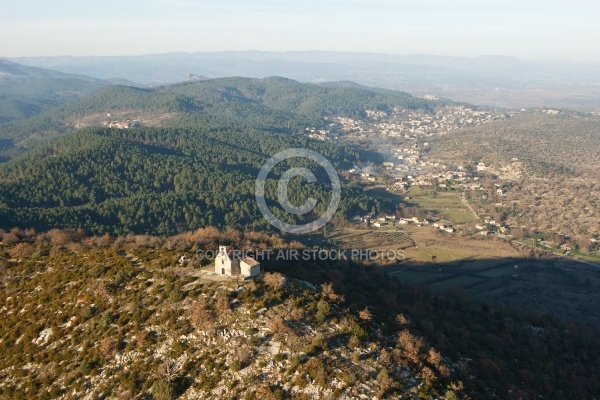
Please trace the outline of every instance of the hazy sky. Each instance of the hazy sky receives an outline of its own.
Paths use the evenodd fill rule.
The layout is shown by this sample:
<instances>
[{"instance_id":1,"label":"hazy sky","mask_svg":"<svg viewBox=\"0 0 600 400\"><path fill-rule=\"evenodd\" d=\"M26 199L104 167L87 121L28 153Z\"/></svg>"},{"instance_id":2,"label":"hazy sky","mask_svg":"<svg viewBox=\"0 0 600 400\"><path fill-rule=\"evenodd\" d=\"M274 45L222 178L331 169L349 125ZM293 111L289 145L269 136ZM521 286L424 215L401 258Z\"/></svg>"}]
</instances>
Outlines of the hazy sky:
<instances>
[{"instance_id":1,"label":"hazy sky","mask_svg":"<svg viewBox=\"0 0 600 400\"><path fill-rule=\"evenodd\" d=\"M590 62L600 62L600 0L456 0L322 0L197 1L193 0L52 0L0 0L0 56L81 55L131 55L180 51L259 50L326 50L380 52L396 54L427 54L460 56L509 55L524 59L545 59Z\"/></svg>"}]
</instances>

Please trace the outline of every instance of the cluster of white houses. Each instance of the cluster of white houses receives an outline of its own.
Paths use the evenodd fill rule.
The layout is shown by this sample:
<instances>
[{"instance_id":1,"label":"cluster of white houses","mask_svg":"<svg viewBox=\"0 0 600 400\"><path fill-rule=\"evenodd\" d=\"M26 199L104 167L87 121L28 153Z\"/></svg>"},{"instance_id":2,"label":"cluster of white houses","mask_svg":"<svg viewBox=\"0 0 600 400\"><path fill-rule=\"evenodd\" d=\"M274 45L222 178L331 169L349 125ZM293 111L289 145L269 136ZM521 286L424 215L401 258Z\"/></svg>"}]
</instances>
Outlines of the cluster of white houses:
<instances>
[{"instance_id":1,"label":"cluster of white houses","mask_svg":"<svg viewBox=\"0 0 600 400\"><path fill-rule=\"evenodd\" d=\"M369 213L363 216L357 215L353 218L353 221L365 223L369 226L380 228L396 226L400 227L408 225L415 225L419 227L431 226L443 232L450 233L470 231L473 225L456 225L452 222L444 219L436 218L425 218L421 219L417 217L405 218L398 218L395 216L384 215L379 217ZM479 235L487 235L494 232L501 234L507 234L509 231L509 226L490 217L485 217L483 221L475 224L474 228Z\"/></svg>"}]
</instances>

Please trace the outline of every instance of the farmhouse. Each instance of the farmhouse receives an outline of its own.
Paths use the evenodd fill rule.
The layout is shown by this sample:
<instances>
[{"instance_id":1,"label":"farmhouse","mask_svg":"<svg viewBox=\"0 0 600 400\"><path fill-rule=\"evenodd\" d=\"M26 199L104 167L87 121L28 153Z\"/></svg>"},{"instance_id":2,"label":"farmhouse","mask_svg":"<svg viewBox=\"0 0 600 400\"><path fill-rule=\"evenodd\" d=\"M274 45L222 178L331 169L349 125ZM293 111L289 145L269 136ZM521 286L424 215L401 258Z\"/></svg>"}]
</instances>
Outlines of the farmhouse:
<instances>
[{"instance_id":1,"label":"farmhouse","mask_svg":"<svg viewBox=\"0 0 600 400\"><path fill-rule=\"evenodd\" d=\"M234 256L233 258L229 256L226 246L219 246L219 251L215 258L215 268L214 272L219 275L232 276L238 275L244 278L248 278L258 276L260 273L260 263L250 257L239 258Z\"/></svg>"},{"instance_id":2,"label":"farmhouse","mask_svg":"<svg viewBox=\"0 0 600 400\"><path fill-rule=\"evenodd\" d=\"M387 226L389 224L386 222L378 221L374 223L373 226L378 227L378 228Z\"/></svg>"}]
</instances>

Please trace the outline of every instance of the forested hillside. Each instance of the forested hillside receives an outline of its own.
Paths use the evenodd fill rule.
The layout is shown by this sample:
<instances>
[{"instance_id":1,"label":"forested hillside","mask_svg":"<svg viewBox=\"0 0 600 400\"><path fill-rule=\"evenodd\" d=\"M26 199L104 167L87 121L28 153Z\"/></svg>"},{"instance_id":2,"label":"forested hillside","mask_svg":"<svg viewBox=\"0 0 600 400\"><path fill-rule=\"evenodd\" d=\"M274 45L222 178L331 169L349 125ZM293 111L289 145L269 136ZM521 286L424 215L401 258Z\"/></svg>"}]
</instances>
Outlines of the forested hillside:
<instances>
[{"instance_id":1,"label":"forested hillside","mask_svg":"<svg viewBox=\"0 0 600 400\"><path fill-rule=\"evenodd\" d=\"M322 126L326 123L322 118L329 115L362 116L367 109L387 109L396 106L414 109L432 110L441 103L415 98L408 94L390 90L353 87L334 87L305 84L278 77L262 79L238 78L228 78L191 82L155 88L141 88L114 85L98 91L89 96L42 113L26 120L0 125L0 139L10 140L13 146L30 146L41 138L49 139L61 136L81 126L100 125L100 121L108 123L121 114L126 114L128 120L134 120L143 126L157 126L151 120L162 114L170 116L161 120L160 125L195 127L202 123L204 128L208 124L217 129L230 128L296 132L308 126ZM89 122L89 116L100 116L94 122Z\"/></svg>"},{"instance_id":2,"label":"forested hillside","mask_svg":"<svg viewBox=\"0 0 600 400\"><path fill-rule=\"evenodd\" d=\"M504 186L506 193L498 198L493 192L481 191L472 193L473 202L490 214L510 224L513 228L512 233L520 237L533 235L537 231L547 233L543 238L563 244L566 238L573 238L572 248L577 244L586 250L591 246L590 238L600 233L600 193L598 167L600 160L600 118L592 114L582 114L566 112L551 116L542 110L517 116L506 122L461 130L434 140L430 154L434 157L459 162L471 162L473 166L479 162L485 162L487 170L500 178L497 183Z\"/></svg>"},{"instance_id":3,"label":"forested hillside","mask_svg":"<svg viewBox=\"0 0 600 400\"><path fill-rule=\"evenodd\" d=\"M325 128L332 125L325 117L332 115L361 116L368 110L387 110L394 107L432 111L438 103L415 98L405 93L352 86L323 86L299 83L288 79L275 77L263 79L229 78L191 82L156 88L110 86L83 98L25 120L2 126L1 145L6 162L0 165L0 217L2 227L31 227L41 230L59 227L80 227L90 232L171 234L208 225L269 229L265 221L261 221L254 197L254 182L260 168L267 159L278 151L296 147L313 149L324 155L338 168L349 168L363 157L358 150L307 139L304 134L307 128ZM359 187L345 187L338 216L345 216L352 212L380 210L394 207L367 197ZM305 185L293 180L290 192L299 203L310 195L326 205L330 191L323 185ZM275 187L268 183L268 195L274 195ZM112 125L123 129L109 129Z\"/></svg>"},{"instance_id":4,"label":"forested hillside","mask_svg":"<svg viewBox=\"0 0 600 400\"><path fill-rule=\"evenodd\" d=\"M436 139L435 154L450 158L483 161L496 164L509 162L514 159L524 163L527 173L543 175L548 174L569 174L573 176L589 176L597 173L597 166L600 161L600 154L597 150L600 143L600 118L592 114L581 114L573 112L564 112L554 115L541 110L523 113L503 122L458 131Z\"/></svg>"},{"instance_id":5,"label":"forested hillside","mask_svg":"<svg viewBox=\"0 0 600 400\"><path fill-rule=\"evenodd\" d=\"M145 233L168 234L205 226L270 228L257 209L255 198L255 180L261 166L275 152L288 148L310 148L324 155L338 167L351 165L359 161L360 153L356 150L314 141L298 136L259 131L207 131L167 128L143 128L127 130L88 128L0 166L0 225L6 229L16 226L46 230L58 227L78 227L94 233ZM367 197L359 187L344 187L339 216L362 210L380 209L385 206ZM289 193L302 204L307 195L320 200L322 208L330 202L330 187L324 183L307 185L293 180ZM267 199L275 198L275 183L268 181Z\"/></svg>"},{"instance_id":6,"label":"forested hillside","mask_svg":"<svg viewBox=\"0 0 600 400\"><path fill-rule=\"evenodd\" d=\"M21 65L0 59L0 124L25 119L62 104L84 97L101 88L110 84L110 82L79 75L67 74L55 71Z\"/></svg>"},{"instance_id":7,"label":"forested hillside","mask_svg":"<svg viewBox=\"0 0 600 400\"><path fill-rule=\"evenodd\" d=\"M365 115L365 109L388 109L394 106L400 106L412 109L424 109L433 110L437 103L414 97L406 93L382 89L351 86L319 85L300 83L289 79L278 77L271 77L262 79L236 78L226 78L176 85L172 87L172 91L194 97L198 93L218 93L228 99L238 99L260 103L271 108L313 116L339 115L348 116L360 116Z\"/></svg>"}]
</instances>

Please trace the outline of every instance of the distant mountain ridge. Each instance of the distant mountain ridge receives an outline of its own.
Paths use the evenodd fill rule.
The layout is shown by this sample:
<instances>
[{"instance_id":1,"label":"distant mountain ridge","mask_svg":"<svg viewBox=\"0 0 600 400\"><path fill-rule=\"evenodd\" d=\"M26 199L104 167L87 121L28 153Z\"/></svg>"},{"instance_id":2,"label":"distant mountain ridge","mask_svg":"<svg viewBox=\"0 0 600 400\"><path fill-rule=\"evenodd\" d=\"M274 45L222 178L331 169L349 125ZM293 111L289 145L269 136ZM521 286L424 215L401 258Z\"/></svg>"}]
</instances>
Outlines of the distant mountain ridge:
<instances>
[{"instance_id":1,"label":"distant mountain ridge","mask_svg":"<svg viewBox=\"0 0 600 400\"><path fill-rule=\"evenodd\" d=\"M19 79L22 80L27 80L44 78L80 79L91 82L102 82L101 79L80 75L70 74L48 69L23 65L4 59L0 58L0 82L5 83L4 80L8 79L15 80Z\"/></svg>"},{"instance_id":2,"label":"distant mountain ridge","mask_svg":"<svg viewBox=\"0 0 600 400\"><path fill-rule=\"evenodd\" d=\"M21 120L35 115L53 107L85 96L101 88L112 84L107 81L82 75L69 74L57 71L42 68L26 66L2 59L0 59L0 123Z\"/></svg>"},{"instance_id":3,"label":"distant mountain ridge","mask_svg":"<svg viewBox=\"0 0 600 400\"><path fill-rule=\"evenodd\" d=\"M21 57L12 60L29 65L55 69L63 72L83 74L105 79L117 76L150 85L158 85L183 81L189 73L210 77L241 76L260 78L268 76L282 76L305 82L353 81L363 85L401 90L420 95L430 94L476 104L518 108L543 106L592 109L600 106L600 89L595 89L600 81L600 64L589 65L554 61L527 61L505 56L484 56L473 58L424 55L404 55L319 51L274 52L254 51L224 51L220 52L175 53L120 57Z\"/></svg>"}]
</instances>

